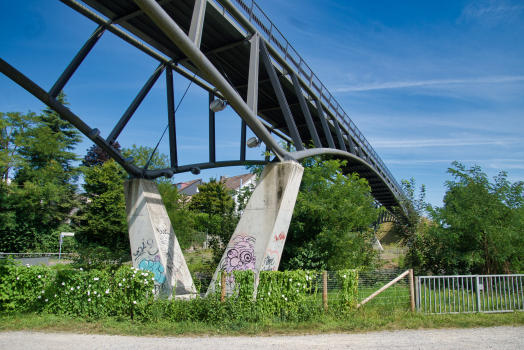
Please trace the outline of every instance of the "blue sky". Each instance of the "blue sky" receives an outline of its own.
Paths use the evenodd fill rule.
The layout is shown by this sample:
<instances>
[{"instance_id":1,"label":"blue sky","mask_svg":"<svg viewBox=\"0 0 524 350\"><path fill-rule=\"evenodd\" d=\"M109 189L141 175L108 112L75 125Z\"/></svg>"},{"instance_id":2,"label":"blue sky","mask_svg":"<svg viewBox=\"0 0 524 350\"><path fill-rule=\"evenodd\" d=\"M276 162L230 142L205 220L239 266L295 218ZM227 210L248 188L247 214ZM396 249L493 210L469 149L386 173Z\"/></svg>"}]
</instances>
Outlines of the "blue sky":
<instances>
[{"instance_id":1,"label":"blue sky","mask_svg":"<svg viewBox=\"0 0 524 350\"><path fill-rule=\"evenodd\" d=\"M451 177L444 171L456 160L467 166L479 165L491 177L503 170L508 171L510 181L524 180L524 3L520 1L361 1L259 0L259 5L328 88L373 146L398 181L413 177L428 188L427 200L434 205L441 205L444 192L444 182ZM45 89L49 89L95 28L95 24L56 0L3 1L0 16L0 56L28 76ZM65 88L73 111L106 137L158 63L110 33L105 33ZM177 115L180 164L207 161L207 93L193 85L182 103ZM162 76L119 138L120 143L125 147L135 143L154 147L166 124L165 80ZM238 158L240 119L229 108L217 115L218 160ZM41 103L4 76L0 74L0 111L40 111L43 107ZM246 172L241 167L205 171L199 176L188 174L176 175L176 182L227 174L231 176ZM178 102L189 82L175 76L175 95ZM81 156L91 144L85 140L76 150ZM248 158L259 159L262 149L248 151ZM160 145L161 152L168 153L166 138Z\"/></svg>"}]
</instances>

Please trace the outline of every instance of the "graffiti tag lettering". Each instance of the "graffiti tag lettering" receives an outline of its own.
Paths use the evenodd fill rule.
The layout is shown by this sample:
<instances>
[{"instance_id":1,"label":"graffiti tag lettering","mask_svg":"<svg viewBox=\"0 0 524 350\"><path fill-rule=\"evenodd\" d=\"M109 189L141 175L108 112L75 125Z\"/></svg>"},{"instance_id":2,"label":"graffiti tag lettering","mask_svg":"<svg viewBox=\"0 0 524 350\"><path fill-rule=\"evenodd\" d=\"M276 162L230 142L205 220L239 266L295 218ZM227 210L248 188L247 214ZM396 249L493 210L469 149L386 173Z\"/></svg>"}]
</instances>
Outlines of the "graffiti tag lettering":
<instances>
[{"instance_id":1,"label":"graffiti tag lettering","mask_svg":"<svg viewBox=\"0 0 524 350\"><path fill-rule=\"evenodd\" d=\"M139 269L144 270L150 271L154 274L155 282L162 284L166 281L166 277L164 273L165 270L160 261L155 259L154 261L144 259L144 260L141 261L139 265Z\"/></svg>"}]
</instances>

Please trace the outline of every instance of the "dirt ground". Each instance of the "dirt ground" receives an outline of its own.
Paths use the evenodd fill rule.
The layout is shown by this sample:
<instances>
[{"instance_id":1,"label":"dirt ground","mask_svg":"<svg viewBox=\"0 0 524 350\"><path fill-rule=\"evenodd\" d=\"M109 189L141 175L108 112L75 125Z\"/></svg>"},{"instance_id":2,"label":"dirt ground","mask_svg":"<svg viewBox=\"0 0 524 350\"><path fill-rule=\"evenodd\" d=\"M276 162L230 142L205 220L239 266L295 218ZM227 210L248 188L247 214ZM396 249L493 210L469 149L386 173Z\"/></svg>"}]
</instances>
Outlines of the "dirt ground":
<instances>
[{"instance_id":1,"label":"dirt ground","mask_svg":"<svg viewBox=\"0 0 524 350\"><path fill-rule=\"evenodd\" d=\"M524 327L495 327L493 328L458 329L421 330L408 330L388 332L377 332L362 334L334 334L291 336L249 337L226 337L160 338L80 334L21 332L8 332L0 333L0 349L73 349L77 350L92 349L182 349L246 349L253 350L273 348L284 349L367 349L397 349L401 350L426 349L524 349Z\"/></svg>"}]
</instances>

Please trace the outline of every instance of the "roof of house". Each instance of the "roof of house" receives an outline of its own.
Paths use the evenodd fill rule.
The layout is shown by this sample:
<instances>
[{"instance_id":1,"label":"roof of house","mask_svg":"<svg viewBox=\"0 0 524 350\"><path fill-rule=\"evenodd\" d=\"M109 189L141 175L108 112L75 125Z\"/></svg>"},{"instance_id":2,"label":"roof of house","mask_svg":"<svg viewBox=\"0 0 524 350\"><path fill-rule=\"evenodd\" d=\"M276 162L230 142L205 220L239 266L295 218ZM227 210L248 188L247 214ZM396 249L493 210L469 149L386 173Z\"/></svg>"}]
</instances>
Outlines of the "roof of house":
<instances>
[{"instance_id":1,"label":"roof of house","mask_svg":"<svg viewBox=\"0 0 524 350\"><path fill-rule=\"evenodd\" d=\"M226 178L221 176L220 182L221 181L225 182L225 186L230 189L234 190L238 190L240 186L240 180L242 180L242 185L243 185L251 179L254 180L255 173L249 173L248 174L244 174L232 177L230 177Z\"/></svg>"},{"instance_id":2,"label":"roof of house","mask_svg":"<svg viewBox=\"0 0 524 350\"><path fill-rule=\"evenodd\" d=\"M200 182L201 184L202 180L200 179L196 179L191 181L178 183L176 184L178 188L178 191L180 191L188 187L197 182ZM178 186L179 185L181 186Z\"/></svg>"}]
</instances>

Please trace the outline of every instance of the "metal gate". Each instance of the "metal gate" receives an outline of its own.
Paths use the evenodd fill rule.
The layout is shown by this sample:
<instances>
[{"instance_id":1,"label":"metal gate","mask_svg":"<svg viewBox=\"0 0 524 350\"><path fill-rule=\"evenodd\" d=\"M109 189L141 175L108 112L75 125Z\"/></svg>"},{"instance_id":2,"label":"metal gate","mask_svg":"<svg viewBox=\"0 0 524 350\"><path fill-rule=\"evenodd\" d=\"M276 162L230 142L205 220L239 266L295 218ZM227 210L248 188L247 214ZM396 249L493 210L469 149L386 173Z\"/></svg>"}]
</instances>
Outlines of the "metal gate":
<instances>
[{"instance_id":1,"label":"metal gate","mask_svg":"<svg viewBox=\"0 0 524 350\"><path fill-rule=\"evenodd\" d=\"M416 306L418 311L429 314L460 313L468 313L477 312L488 313L501 312L524 311L524 274L514 274L512 275L473 275L451 276L424 276L416 277Z\"/></svg>"}]
</instances>

